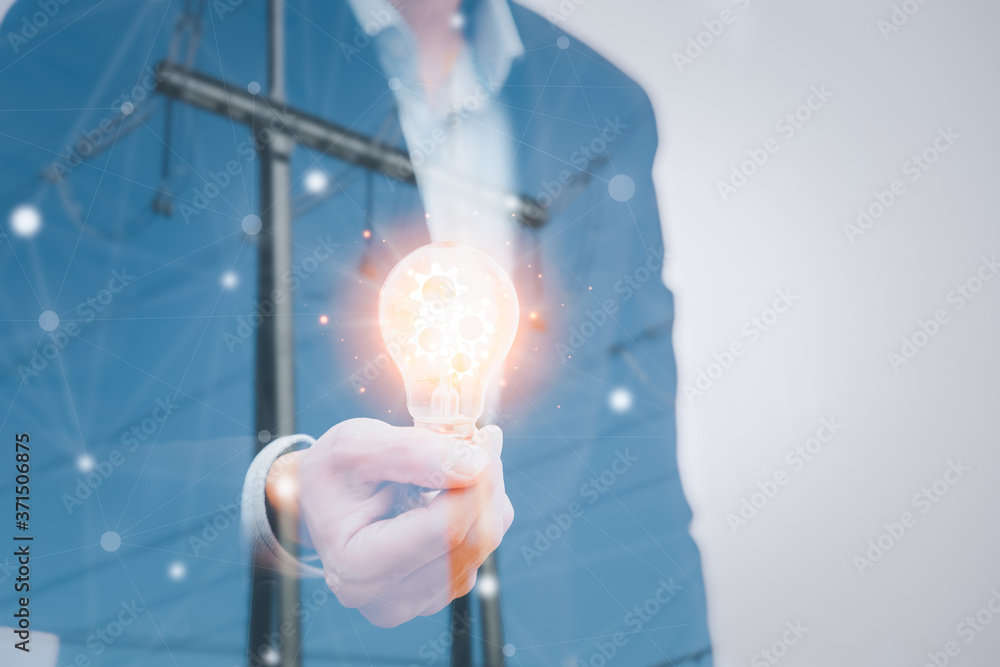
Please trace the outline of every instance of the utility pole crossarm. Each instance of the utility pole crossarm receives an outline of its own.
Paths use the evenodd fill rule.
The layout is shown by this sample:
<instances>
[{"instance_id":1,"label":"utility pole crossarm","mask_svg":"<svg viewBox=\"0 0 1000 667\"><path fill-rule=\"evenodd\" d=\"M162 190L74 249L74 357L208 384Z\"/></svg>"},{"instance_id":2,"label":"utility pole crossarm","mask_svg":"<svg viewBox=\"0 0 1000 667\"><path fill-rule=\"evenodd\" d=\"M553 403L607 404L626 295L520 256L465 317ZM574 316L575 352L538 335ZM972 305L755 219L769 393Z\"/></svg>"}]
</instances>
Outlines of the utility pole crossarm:
<instances>
[{"instance_id":1,"label":"utility pole crossarm","mask_svg":"<svg viewBox=\"0 0 1000 667\"><path fill-rule=\"evenodd\" d=\"M391 145L375 140L331 122L294 108L288 104L250 93L245 90L209 76L169 62L162 62L157 68L157 90L167 96L255 128L268 128L291 135L298 144L346 162L372 170L404 183L415 184L414 169L407 152ZM533 198L514 195L514 213L528 227L540 227L547 221L547 211Z\"/></svg>"}]
</instances>

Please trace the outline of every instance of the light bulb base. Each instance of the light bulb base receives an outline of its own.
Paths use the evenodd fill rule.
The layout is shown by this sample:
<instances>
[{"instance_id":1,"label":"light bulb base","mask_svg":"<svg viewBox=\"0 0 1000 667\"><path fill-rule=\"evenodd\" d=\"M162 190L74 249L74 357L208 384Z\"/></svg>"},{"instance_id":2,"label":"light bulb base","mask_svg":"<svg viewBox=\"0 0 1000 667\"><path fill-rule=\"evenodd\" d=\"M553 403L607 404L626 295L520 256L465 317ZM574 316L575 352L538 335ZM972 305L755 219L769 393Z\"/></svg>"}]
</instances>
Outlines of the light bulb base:
<instances>
[{"instance_id":1,"label":"light bulb base","mask_svg":"<svg viewBox=\"0 0 1000 667\"><path fill-rule=\"evenodd\" d=\"M417 427L455 437L462 440L472 440L477 433L475 422L471 420L458 422L450 421L414 420L414 425Z\"/></svg>"}]
</instances>

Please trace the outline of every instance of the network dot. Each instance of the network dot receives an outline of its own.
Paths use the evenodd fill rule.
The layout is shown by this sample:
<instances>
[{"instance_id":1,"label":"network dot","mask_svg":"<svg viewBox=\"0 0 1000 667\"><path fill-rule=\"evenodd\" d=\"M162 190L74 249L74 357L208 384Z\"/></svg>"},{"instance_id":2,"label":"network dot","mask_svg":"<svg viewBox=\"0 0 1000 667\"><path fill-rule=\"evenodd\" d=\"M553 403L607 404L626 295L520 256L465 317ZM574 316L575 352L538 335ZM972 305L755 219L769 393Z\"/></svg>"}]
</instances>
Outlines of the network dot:
<instances>
[{"instance_id":1,"label":"network dot","mask_svg":"<svg viewBox=\"0 0 1000 667\"><path fill-rule=\"evenodd\" d=\"M560 36L557 40L556 45L561 49L568 49L570 45L570 41L568 37L564 36Z\"/></svg>"},{"instance_id":2,"label":"network dot","mask_svg":"<svg viewBox=\"0 0 1000 667\"><path fill-rule=\"evenodd\" d=\"M266 443L270 442L272 435L269 430L264 429L258 432L257 436L258 440L262 443Z\"/></svg>"},{"instance_id":3,"label":"network dot","mask_svg":"<svg viewBox=\"0 0 1000 667\"><path fill-rule=\"evenodd\" d=\"M634 400L632 395L628 390L621 388L617 388L610 392L608 399L609 405L613 411L620 413L626 412L632 408Z\"/></svg>"},{"instance_id":4,"label":"network dot","mask_svg":"<svg viewBox=\"0 0 1000 667\"><path fill-rule=\"evenodd\" d=\"M115 552L121 547L121 537L116 531L107 531L101 536L100 543L103 549L108 552Z\"/></svg>"},{"instance_id":5,"label":"network dot","mask_svg":"<svg viewBox=\"0 0 1000 667\"><path fill-rule=\"evenodd\" d=\"M504 645L502 649L504 656L508 657L512 657L516 652L516 648L512 643L508 643Z\"/></svg>"},{"instance_id":6,"label":"network dot","mask_svg":"<svg viewBox=\"0 0 1000 667\"><path fill-rule=\"evenodd\" d=\"M278 665L281 660L281 656L279 652L268 645L261 653L261 657L263 662L268 665Z\"/></svg>"},{"instance_id":7,"label":"network dot","mask_svg":"<svg viewBox=\"0 0 1000 667\"><path fill-rule=\"evenodd\" d=\"M168 566L168 575L173 581L178 581L184 578L188 572L186 566L183 562L175 561Z\"/></svg>"},{"instance_id":8,"label":"network dot","mask_svg":"<svg viewBox=\"0 0 1000 667\"><path fill-rule=\"evenodd\" d=\"M401 80L397 77L393 77L389 79L388 84L389 88L394 91L399 90L402 86Z\"/></svg>"},{"instance_id":9,"label":"network dot","mask_svg":"<svg viewBox=\"0 0 1000 667\"><path fill-rule=\"evenodd\" d=\"M323 170L319 169L311 169L305 176L305 188L309 193L316 194L324 191L328 187L329 178Z\"/></svg>"},{"instance_id":10,"label":"network dot","mask_svg":"<svg viewBox=\"0 0 1000 667\"><path fill-rule=\"evenodd\" d=\"M628 201L634 195L635 189L635 183L631 177L620 174L615 176L609 181L608 190L611 197L617 201L622 202Z\"/></svg>"},{"instance_id":11,"label":"network dot","mask_svg":"<svg viewBox=\"0 0 1000 667\"><path fill-rule=\"evenodd\" d=\"M242 221L242 228L245 233L249 235L256 235L261 231L262 225L261 219L256 215L251 214L244 217Z\"/></svg>"},{"instance_id":12,"label":"network dot","mask_svg":"<svg viewBox=\"0 0 1000 667\"><path fill-rule=\"evenodd\" d=\"M51 332L58 328L60 320L58 314L51 310L46 310L41 313L38 320L40 326L44 331Z\"/></svg>"},{"instance_id":13,"label":"network dot","mask_svg":"<svg viewBox=\"0 0 1000 667\"><path fill-rule=\"evenodd\" d=\"M42 217L40 211L35 206L28 204L17 206L10 214L9 220L11 231L16 235L25 238L33 237L40 229L42 225Z\"/></svg>"},{"instance_id":14,"label":"network dot","mask_svg":"<svg viewBox=\"0 0 1000 667\"><path fill-rule=\"evenodd\" d=\"M251 81L247 86L247 90L250 94L255 95L259 94L261 90L261 85L255 81Z\"/></svg>"},{"instance_id":15,"label":"network dot","mask_svg":"<svg viewBox=\"0 0 1000 667\"><path fill-rule=\"evenodd\" d=\"M123 102L120 108L121 113L125 115L131 115L134 111L134 104L128 101Z\"/></svg>"}]
</instances>

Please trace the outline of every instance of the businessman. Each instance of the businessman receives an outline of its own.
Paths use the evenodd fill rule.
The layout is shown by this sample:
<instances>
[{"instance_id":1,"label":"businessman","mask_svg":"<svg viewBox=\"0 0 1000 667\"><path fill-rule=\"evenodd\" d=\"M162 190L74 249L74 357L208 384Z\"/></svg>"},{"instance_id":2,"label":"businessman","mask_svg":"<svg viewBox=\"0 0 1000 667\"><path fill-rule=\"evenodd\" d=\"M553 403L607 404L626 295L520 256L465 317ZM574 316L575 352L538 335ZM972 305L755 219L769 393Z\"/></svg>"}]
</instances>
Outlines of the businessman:
<instances>
[{"instance_id":1,"label":"businessman","mask_svg":"<svg viewBox=\"0 0 1000 667\"><path fill-rule=\"evenodd\" d=\"M373 230L376 242L362 249L359 267L380 281L400 255L429 240L471 243L495 257L513 276L525 307L521 333L501 383L499 420L520 451L512 456L519 464L555 456L593 476L619 450L606 478L626 474L633 461L642 460L660 493L653 516L670 544L656 558L683 592L679 640L665 642L667 660L710 660L697 552L686 531L689 515L674 468L673 367L669 344L672 304L660 280L663 251L650 174L656 139L652 112L642 91L607 63L532 13L501 0L462 3L457 0L351 0L350 9L334 21L347 60L372 47L377 67L352 74L391 89L403 137L415 164L422 214L378 222ZM500 455L504 435L496 425L481 430L472 448L447 436L367 418L341 420L308 449L286 452L288 442L266 448L246 481L245 499L261 497L304 515L304 541L316 548L326 583L344 605L355 607L376 625L392 628L417 616L434 614L474 587L478 565L499 546L514 517ZM599 475L575 497L560 496L555 490L532 489L526 494L571 510L569 521L581 516L580 505L601 498L637 520L651 508L631 508ZM548 205L552 218L541 232L520 226L502 193L525 192ZM285 557L259 515L244 511L257 548L279 560ZM397 513L401 485L446 489L428 504ZM542 529L538 543L506 545L518 567L530 567L550 541ZM456 186L470 175L492 195ZM525 520L548 528L528 503ZM608 535L587 546L609 545ZM540 591L539 605L552 604Z\"/></svg>"}]
</instances>

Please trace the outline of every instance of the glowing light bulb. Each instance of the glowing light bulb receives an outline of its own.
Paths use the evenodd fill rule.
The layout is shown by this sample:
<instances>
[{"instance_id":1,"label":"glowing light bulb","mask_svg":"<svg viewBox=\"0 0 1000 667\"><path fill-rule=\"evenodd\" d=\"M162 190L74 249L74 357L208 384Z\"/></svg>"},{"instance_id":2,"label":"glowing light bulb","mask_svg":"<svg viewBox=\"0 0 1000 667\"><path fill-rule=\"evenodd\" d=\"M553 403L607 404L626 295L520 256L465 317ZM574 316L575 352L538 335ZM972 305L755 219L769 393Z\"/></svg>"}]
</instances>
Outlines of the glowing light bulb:
<instances>
[{"instance_id":1,"label":"glowing light bulb","mask_svg":"<svg viewBox=\"0 0 1000 667\"><path fill-rule=\"evenodd\" d=\"M390 355L401 371L406 389L407 405L415 425L463 437L471 437L475 431L475 423L483 412L487 387L509 351L517 329L519 314L517 297L512 282L497 262L476 248L457 243L437 243L422 247L403 258L387 277L379 299L379 324Z\"/></svg>"}]
</instances>

